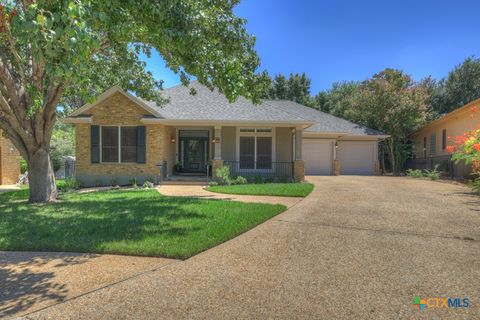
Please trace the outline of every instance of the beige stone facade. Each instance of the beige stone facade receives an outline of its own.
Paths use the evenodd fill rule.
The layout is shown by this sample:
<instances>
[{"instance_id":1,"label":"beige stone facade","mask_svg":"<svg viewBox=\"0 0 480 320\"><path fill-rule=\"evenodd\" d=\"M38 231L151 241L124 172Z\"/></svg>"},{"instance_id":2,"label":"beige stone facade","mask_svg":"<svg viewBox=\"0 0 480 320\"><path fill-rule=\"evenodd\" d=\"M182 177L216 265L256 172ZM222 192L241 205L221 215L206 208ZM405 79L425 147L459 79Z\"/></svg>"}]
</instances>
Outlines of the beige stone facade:
<instances>
[{"instance_id":1,"label":"beige stone facade","mask_svg":"<svg viewBox=\"0 0 480 320\"><path fill-rule=\"evenodd\" d=\"M20 156L18 150L14 146L12 142L3 136L1 129L0 131L0 185L8 185L15 184L18 180L20 173Z\"/></svg>"}]
</instances>

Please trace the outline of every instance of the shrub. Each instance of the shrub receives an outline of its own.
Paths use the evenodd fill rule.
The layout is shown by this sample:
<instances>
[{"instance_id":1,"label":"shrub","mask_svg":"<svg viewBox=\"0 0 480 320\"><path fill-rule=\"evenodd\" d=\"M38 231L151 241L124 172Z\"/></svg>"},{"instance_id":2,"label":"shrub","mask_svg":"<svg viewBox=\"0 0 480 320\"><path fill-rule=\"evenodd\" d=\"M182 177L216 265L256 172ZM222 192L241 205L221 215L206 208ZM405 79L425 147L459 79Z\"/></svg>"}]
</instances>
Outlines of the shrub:
<instances>
[{"instance_id":1,"label":"shrub","mask_svg":"<svg viewBox=\"0 0 480 320\"><path fill-rule=\"evenodd\" d=\"M233 182L232 181L230 178L230 168L227 166L223 166L218 168L217 167L216 174L219 179L219 184L225 184L229 185Z\"/></svg>"},{"instance_id":2,"label":"shrub","mask_svg":"<svg viewBox=\"0 0 480 320\"><path fill-rule=\"evenodd\" d=\"M418 169L408 169L406 172L407 176L409 176L417 178L423 177L423 173L422 170Z\"/></svg>"},{"instance_id":3,"label":"shrub","mask_svg":"<svg viewBox=\"0 0 480 320\"><path fill-rule=\"evenodd\" d=\"M241 176L237 176L232 182L235 184L246 184L248 183L247 179Z\"/></svg>"},{"instance_id":4,"label":"shrub","mask_svg":"<svg viewBox=\"0 0 480 320\"><path fill-rule=\"evenodd\" d=\"M151 182L147 180L147 181L144 182L143 187L143 188L147 189L151 189L155 187L154 183Z\"/></svg>"},{"instance_id":5,"label":"shrub","mask_svg":"<svg viewBox=\"0 0 480 320\"><path fill-rule=\"evenodd\" d=\"M480 192L480 178L478 178L474 180L471 183L471 187L477 191L478 192Z\"/></svg>"},{"instance_id":6,"label":"shrub","mask_svg":"<svg viewBox=\"0 0 480 320\"><path fill-rule=\"evenodd\" d=\"M431 179L432 180L438 180L440 177L440 172L438 170L439 165L436 165L434 169L430 170L424 170L424 176Z\"/></svg>"},{"instance_id":7,"label":"shrub","mask_svg":"<svg viewBox=\"0 0 480 320\"><path fill-rule=\"evenodd\" d=\"M25 174L28 170L28 164L22 157L20 160L20 168L21 174Z\"/></svg>"},{"instance_id":8,"label":"shrub","mask_svg":"<svg viewBox=\"0 0 480 320\"><path fill-rule=\"evenodd\" d=\"M220 184L216 181L210 181L209 184L209 186L217 186Z\"/></svg>"},{"instance_id":9,"label":"shrub","mask_svg":"<svg viewBox=\"0 0 480 320\"><path fill-rule=\"evenodd\" d=\"M263 181L262 176L257 174L258 175L255 175L254 179L254 183L257 184L263 183Z\"/></svg>"},{"instance_id":10,"label":"shrub","mask_svg":"<svg viewBox=\"0 0 480 320\"><path fill-rule=\"evenodd\" d=\"M130 180L130 183L133 188L138 188L137 180L138 179L134 178Z\"/></svg>"},{"instance_id":11,"label":"shrub","mask_svg":"<svg viewBox=\"0 0 480 320\"><path fill-rule=\"evenodd\" d=\"M61 182L57 183L57 187L59 191L63 192L67 192L77 190L80 188L80 182L78 181L74 178L67 178Z\"/></svg>"}]
</instances>

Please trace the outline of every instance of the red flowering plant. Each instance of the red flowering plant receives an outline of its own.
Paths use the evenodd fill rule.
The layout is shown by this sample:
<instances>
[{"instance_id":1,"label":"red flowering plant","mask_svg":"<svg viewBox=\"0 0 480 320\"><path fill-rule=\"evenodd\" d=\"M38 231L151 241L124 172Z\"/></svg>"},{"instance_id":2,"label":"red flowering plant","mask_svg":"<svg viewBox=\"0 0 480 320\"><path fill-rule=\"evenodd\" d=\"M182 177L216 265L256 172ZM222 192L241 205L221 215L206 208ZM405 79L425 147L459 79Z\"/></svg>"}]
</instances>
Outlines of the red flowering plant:
<instances>
[{"instance_id":1,"label":"red flowering plant","mask_svg":"<svg viewBox=\"0 0 480 320\"><path fill-rule=\"evenodd\" d=\"M463 160L467 164L471 164L473 168L473 173L478 175L480 172L480 125L478 128L464 133L463 135L451 138L454 142L455 145L447 146L447 151L452 154L452 160L457 163ZM477 112L476 108L472 110L472 115Z\"/></svg>"}]
</instances>

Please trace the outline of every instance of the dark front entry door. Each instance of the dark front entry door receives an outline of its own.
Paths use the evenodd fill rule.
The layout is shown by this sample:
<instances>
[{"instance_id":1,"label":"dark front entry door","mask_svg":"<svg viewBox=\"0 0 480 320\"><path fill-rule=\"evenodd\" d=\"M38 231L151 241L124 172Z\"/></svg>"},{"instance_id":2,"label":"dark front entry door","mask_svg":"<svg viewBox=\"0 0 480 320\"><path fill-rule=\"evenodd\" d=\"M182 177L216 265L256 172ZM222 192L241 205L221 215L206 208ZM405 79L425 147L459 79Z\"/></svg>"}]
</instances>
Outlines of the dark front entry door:
<instances>
[{"instance_id":1,"label":"dark front entry door","mask_svg":"<svg viewBox=\"0 0 480 320\"><path fill-rule=\"evenodd\" d=\"M179 133L179 156L182 163L182 172L201 173L206 173L207 169L209 137L209 131L191 130L181 130Z\"/></svg>"}]
</instances>

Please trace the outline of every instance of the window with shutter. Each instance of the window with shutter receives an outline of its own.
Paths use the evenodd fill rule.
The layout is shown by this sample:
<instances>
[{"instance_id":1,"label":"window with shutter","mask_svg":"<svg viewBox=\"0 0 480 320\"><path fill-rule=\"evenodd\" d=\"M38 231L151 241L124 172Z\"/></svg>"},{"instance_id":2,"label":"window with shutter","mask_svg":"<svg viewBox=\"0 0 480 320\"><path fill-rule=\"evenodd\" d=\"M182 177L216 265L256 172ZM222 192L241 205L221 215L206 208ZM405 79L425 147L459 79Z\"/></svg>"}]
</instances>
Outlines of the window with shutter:
<instances>
[{"instance_id":1,"label":"window with shutter","mask_svg":"<svg viewBox=\"0 0 480 320\"><path fill-rule=\"evenodd\" d=\"M442 150L445 150L447 145L447 136L446 129L443 129L442 132Z\"/></svg>"},{"instance_id":2,"label":"window with shutter","mask_svg":"<svg viewBox=\"0 0 480 320\"><path fill-rule=\"evenodd\" d=\"M99 163L100 161L100 127L92 124L91 129L91 162L94 163Z\"/></svg>"},{"instance_id":3,"label":"window with shutter","mask_svg":"<svg viewBox=\"0 0 480 320\"><path fill-rule=\"evenodd\" d=\"M436 134L432 134L430 137L430 155L435 155L436 151Z\"/></svg>"}]
</instances>

